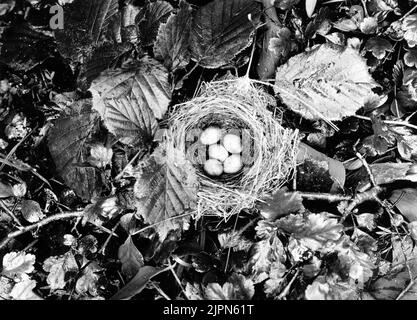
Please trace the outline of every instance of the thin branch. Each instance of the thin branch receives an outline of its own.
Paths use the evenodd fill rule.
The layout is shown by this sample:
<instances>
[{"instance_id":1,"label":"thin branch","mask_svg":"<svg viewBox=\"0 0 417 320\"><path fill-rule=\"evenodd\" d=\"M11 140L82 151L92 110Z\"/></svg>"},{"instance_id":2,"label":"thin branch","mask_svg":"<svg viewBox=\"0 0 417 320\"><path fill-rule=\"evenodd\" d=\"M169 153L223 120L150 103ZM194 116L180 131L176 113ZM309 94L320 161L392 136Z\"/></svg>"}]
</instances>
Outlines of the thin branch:
<instances>
[{"instance_id":1,"label":"thin branch","mask_svg":"<svg viewBox=\"0 0 417 320\"><path fill-rule=\"evenodd\" d=\"M1 206L3 210L5 210L8 215L15 221L15 223L21 227L23 227L23 226L19 220L9 208L4 204L3 200L0 200L0 206Z\"/></svg>"},{"instance_id":2,"label":"thin branch","mask_svg":"<svg viewBox=\"0 0 417 320\"><path fill-rule=\"evenodd\" d=\"M68 212L54 215L42 220L37 223L25 227L20 230L11 233L7 235L7 236L0 244L0 249L2 249L8 242L17 237L23 234L38 228L40 228L54 221L55 221L80 217L83 215L83 211L79 211L81 212Z\"/></svg>"},{"instance_id":3,"label":"thin branch","mask_svg":"<svg viewBox=\"0 0 417 320\"><path fill-rule=\"evenodd\" d=\"M336 202L353 200L352 196L338 194L322 193L302 192L297 192L301 197L310 200L324 200L330 202Z\"/></svg>"},{"instance_id":4,"label":"thin branch","mask_svg":"<svg viewBox=\"0 0 417 320\"><path fill-rule=\"evenodd\" d=\"M278 300L280 300L284 298L288 295L292 285L296 279L300 272L300 269L298 269L292 278L284 289L280 294L278 297Z\"/></svg>"}]
</instances>

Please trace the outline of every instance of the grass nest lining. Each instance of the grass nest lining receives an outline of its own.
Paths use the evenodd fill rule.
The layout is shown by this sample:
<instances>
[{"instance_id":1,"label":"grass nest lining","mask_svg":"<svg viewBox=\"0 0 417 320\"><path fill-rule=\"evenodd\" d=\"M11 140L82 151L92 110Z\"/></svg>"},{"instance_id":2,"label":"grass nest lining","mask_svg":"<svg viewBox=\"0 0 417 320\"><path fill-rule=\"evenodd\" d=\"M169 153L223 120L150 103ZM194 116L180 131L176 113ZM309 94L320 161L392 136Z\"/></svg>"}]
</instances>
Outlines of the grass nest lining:
<instances>
[{"instance_id":1,"label":"grass nest lining","mask_svg":"<svg viewBox=\"0 0 417 320\"><path fill-rule=\"evenodd\" d=\"M294 171L299 140L297 131L286 129L281 126L282 112L277 108L275 99L261 88L259 84L255 83L247 77L215 81L203 84L196 95L192 100L175 106L173 114L168 123L170 140L174 147L183 152L196 168L199 178L198 204L194 216L199 219L202 215L212 215L221 216L226 219L244 209L253 207L256 201L261 200L286 183ZM220 178L211 178L203 171L203 164L190 155L190 145L198 143L198 136L192 136L190 142L190 132L200 132L212 124L227 130L237 129L247 131L251 145L251 165L246 166L236 174L230 175L224 175ZM268 106L273 108L274 112L268 110Z\"/></svg>"}]
</instances>

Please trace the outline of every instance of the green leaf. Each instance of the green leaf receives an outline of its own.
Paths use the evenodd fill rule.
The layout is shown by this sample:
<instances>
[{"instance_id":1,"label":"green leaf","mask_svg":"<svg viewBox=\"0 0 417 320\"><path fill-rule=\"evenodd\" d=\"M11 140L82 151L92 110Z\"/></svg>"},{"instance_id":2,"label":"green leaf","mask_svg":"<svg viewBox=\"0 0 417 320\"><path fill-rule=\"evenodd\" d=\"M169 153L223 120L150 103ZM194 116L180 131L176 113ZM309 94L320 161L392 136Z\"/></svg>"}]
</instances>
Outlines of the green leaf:
<instances>
[{"instance_id":1,"label":"green leaf","mask_svg":"<svg viewBox=\"0 0 417 320\"><path fill-rule=\"evenodd\" d=\"M126 279L130 279L135 275L136 275L140 268L144 267L144 260L142 255L139 251L134 244L130 235L129 235L124 244L119 247L118 253L118 257L122 264L122 273L128 278Z\"/></svg>"},{"instance_id":2,"label":"green leaf","mask_svg":"<svg viewBox=\"0 0 417 320\"><path fill-rule=\"evenodd\" d=\"M134 188L134 192L136 200L137 214L143 217L145 222L153 225L159 236L161 242L165 239L168 233L172 230L180 231L188 228L189 216L181 217L184 213L195 208L198 183L196 172L192 164L186 159L184 154L167 143L164 143L155 150L152 156L145 160L140 169Z\"/></svg>"},{"instance_id":3,"label":"green leaf","mask_svg":"<svg viewBox=\"0 0 417 320\"><path fill-rule=\"evenodd\" d=\"M91 105L89 100L80 100L72 104L70 110L64 114L54 122L54 126L50 131L48 137L48 144L51 155L55 163L57 171L64 180L66 184L70 187L83 199L89 201L93 196L97 195L101 192L102 180L99 172L95 168L91 167L83 166L84 161L86 161L88 157L87 151L84 144L94 131L98 123L99 118L97 114L91 110Z\"/></svg>"},{"instance_id":4,"label":"green leaf","mask_svg":"<svg viewBox=\"0 0 417 320\"><path fill-rule=\"evenodd\" d=\"M144 142L150 139L156 131L157 127L156 119L162 119L166 112L171 99L171 93L168 78L168 72L160 63L153 59L145 56L139 62L127 63L120 68L106 71L101 74L92 84L90 90L93 96L93 108L98 111L108 129L122 142L128 144L134 144L141 141Z\"/></svg>"},{"instance_id":5,"label":"green leaf","mask_svg":"<svg viewBox=\"0 0 417 320\"><path fill-rule=\"evenodd\" d=\"M183 68L190 62L189 41L192 15L191 12L191 6L184 1L180 1L180 8L176 14L171 14L166 23L161 25L159 29L157 39L153 50L156 58L163 61L164 64L170 71L174 71L178 69Z\"/></svg>"},{"instance_id":6,"label":"green leaf","mask_svg":"<svg viewBox=\"0 0 417 320\"><path fill-rule=\"evenodd\" d=\"M148 266L143 266L138 272L130 282L129 282L121 289L114 295L109 300L128 300L142 291L150 280L162 271L154 267Z\"/></svg>"},{"instance_id":7,"label":"green leaf","mask_svg":"<svg viewBox=\"0 0 417 320\"><path fill-rule=\"evenodd\" d=\"M293 57L284 65L279 67L276 74L275 91L282 99L284 103L294 111L309 119L340 120L345 117L353 115L360 108L374 95L371 89L378 86L369 73L365 59L356 51L349 47L343 47L332 44L325 44L317 46L310 51Z\"/></svg>"},{"instance_id":8,"label":"green leaf","mask_svg":"<svg viewBox=\"0 0 417 320\"><path fill-rule=\"evenodd\" d=\"M192 59L202 66L208 68L217 68L229 64L233 58L252 43L252 37L255 30L259 23L260 11L260 7L256 1L246 0L231 0L227 1L219 0L215 0L200 8L194 15L193 24L191 31L191 45ZM250 15L251 21L247 16Z\"/></svg>"}]
</instances>

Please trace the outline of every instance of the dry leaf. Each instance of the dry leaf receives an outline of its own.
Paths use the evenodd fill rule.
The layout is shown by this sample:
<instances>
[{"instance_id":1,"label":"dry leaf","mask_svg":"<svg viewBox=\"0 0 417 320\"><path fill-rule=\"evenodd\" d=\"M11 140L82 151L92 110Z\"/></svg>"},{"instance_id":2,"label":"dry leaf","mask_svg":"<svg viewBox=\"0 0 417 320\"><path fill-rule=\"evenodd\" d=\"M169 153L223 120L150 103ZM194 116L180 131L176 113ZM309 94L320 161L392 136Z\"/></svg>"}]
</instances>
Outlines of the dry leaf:
<instances>
[{"instance_id":1,"label":"dry leaf","mask_svg":"<svg viewBox=\"0 0 417 320\"><path fill-rule=\"evenodd\" d=\"M78 266L74 257L72 253L69 252L62 256L54 256L50 257L44 261L43 265L43 269L48 273L47 282L51 290L63 289L67 283L65 280L65 274L68 272L78 272Z\"/></svg>"},{"instance_id":2,"label":"dry leaf","mask_svg":"<svg viewBox=\"0 0 417 320\"><path fill-rule=\"evenodd\" d=\"M283 99L284 103L294 111L309 119L340 120L345 117L354 115L357 110L364 106L367 101L373 95L372 88L379 86L369 74L366 62L353 48L343 47L328 43L314 47L311 51L300 54L292 58L284 65L279 67L276 74L275 91Z\"/></svg>"},{"instance_id":3,"label":"dry leaf","mask_svg":"<svg viewBox=\"0 0 417 320\"><path fill-rule=\"evenodd\" d=\"M142 255L139 251L134 244L130 235L129 235L124 244L119 247L118 253L118 257L122 264L122 272L126 277L129 280L138 273L139 269L144 266L144 260Z\"/></svg>"}]
</instances>

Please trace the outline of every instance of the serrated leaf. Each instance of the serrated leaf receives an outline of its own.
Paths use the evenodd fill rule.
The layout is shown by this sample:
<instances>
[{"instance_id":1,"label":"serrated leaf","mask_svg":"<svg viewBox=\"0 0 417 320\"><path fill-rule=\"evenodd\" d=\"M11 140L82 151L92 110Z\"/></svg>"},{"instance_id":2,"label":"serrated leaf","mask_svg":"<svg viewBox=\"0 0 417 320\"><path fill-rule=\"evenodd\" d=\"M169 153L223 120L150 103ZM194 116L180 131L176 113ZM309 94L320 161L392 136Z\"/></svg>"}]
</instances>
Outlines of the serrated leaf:
<instances>
[{"instance_id":1,"label":"serrated leaf","mask_svg":"<svg viewBox=\"0 0 417 320\"><path fill-rule=\"evenodd\" d=\"M171 99L171 93L168 78L168 73L165 68L160 63L153 59L145 56L138 62L124 64L121 68L104 71L92 84L90 90L93 96L93 108L98 111L109 131L116 135L122 143L133 144L142 140L143 142L151 138L155 132L157 127L156 119L162 119L166 112Z\"/></svg>"},{"instance_id":2,"label":"serrated leaf","mask_svg":"<svg viewBox=\"0 0 417 320\"><path fill-rule=\"evenodd\" d=\"M148 46L152 45L155 41L157 36L159 27L161 23L165 23L173 9L170 3L166 1L158 1L153 2L149 3L146 7L141 10L136 17L136 23L138 27L141 45L144 46Z\"/></svg>"},{"instance_id":3,"label":"serrated leaf","mask_svg":"<svg viewBox=\"0 0 417 320\"><path fill-rule=\"evenodd\" d=\"M251 279L247 279L242 275L236 273L229 277L228 281L221 286L217 283L209 283L205 289L205 294L208 300L249 300L253 297L255 289L254 288L254 284Z\"/></svg>"},{"instance_id":4,"label":"serrated leaf","mask_svg":"<svg viewBox=\"0 0 417 320\"><path fill-rule=\"evenodd\" d=\"M158 31L158 34L154 48L154 53L156 58L162 60L164 64L170 71L174 71L178 69L183 68L190 62L189 42L192 14L191 6L184 1L181 1L179 11L175 14L171 14L166 23L161 25Z\"/></svg>"},{"instance_id":5,"label":"serrated leaf","mask_svg":"<svg viewBox=\"0 0 417 320\"><path fill-rule=\"evenodd\" d=\"M286 188L277 190L273 195L272 193L272 198L264 199L265 202L263 202L258 205L258 209L261 211L261 215L265 218L272 221L276 219L281 216L292 213L300 211L304 209L302 202L302 197L296 192L287 192Z\"/></svg>"},{"instance_id":6,"label":"serrated leaf","mask_svg":"<svg viewBox=\"0 0 417 320\"><path fill-rule=\"evenodd\" d=\"M154 151L153 155L144 162L137 177L134 189L136 200L137 214L143 217L145 222L151 224L155 224L154 228L159 235L161 243L165 239L168 233L172 230L180 231L188 228L189 216L176 218L189 210L194 208L196 204L196 197L198 185L197 177L195 169L190 162L186 159L184 154L167 143L164 143Z\"/></svg>"},{"instance_id":7,"label":"serrated leaf","mask_svg":"<svg viewBox=\"0 0 417 320\"><path fill-rule=\"evenodd\" d=\"M59 50L65 57L76 61L80 55L84 56L88 54L96 44L103 42L103 37L106 33L111 22L117 14L119 9L118 0L76 0L65 7L65 25L64 29L55 31L55 35Z\"/></svg>"},{"instance_id":8,"label":"serrated leaf","mask_svg":"<svg viewBox=\"0 0 417 320\"><path fill-rule=\"evenodd\" d=\"M252 36L259 23L260 11L259 5L256 1L246 0L230 0L226 1L220 0L215 0L202 7L194 14L193 25L191 31L191 47L192 59L202 66L208 68L217 68L229 64L233 58L252 43ZM251 20L248 19L250 14Z\"/></svg>"},{"instance_id":9,"label":"serrated leaf","mask_svg":"<svg viewBox=\"0 0 417 320\"><path fill-rule=\"evenodd\" d=\"M142 255L139 251L134 244L130 235L129 235L124 244L119 247L118 253L118 257L122 264L122 273L128 278L126 279L130 279L135 275L136 275L140 268L144 266L144 260Z\"/></svg>"},{"instance_id":10,"label":"serrated leaf","mask_svg":"<svg viewBox=\"0 0 417 320\"><path fill-rule=\"evenodd\" d=\"M75 102L67 113L64 114L54 122L54 126L50 131L48 137L48 144L51 155L55 163L57 171L61 176L69 187L73 188L77 195L88 201L94 196L101 192L102 182L99 172L95 168L81 165L87 160L87 155L84 146L85 143L92 133L97 124L99 119L97 114L91 110L91 106L89 100L81 100Z\"/></svg>"},{"instance_id":11,"label":"serrated leaf","mask_svg":"<svg viewBox=\"0 0 417 320\"><path fill-rule=\"evenodd\" d=\"M354 115L356 111L364 105L373 94L372 89L378 86L369 74L366 62L354 49L331 44L324 44L317 46L308 52L300 54L292 58L284 65L279 67L276 74L275 90L287 106L304 117L310 119L340 120L344 117Z\"/></svg>"},{"instance_id":12,"label":"serrated leaf","mask_svg":"<svg viewBox=\"0 0 417 320\"><path fill-rule=\"evenodd\" d=\"M284 248L280 240L275 236L269 238L255 243L252 248L250 252L250 257L247 263L246 268L252 279L255 284L263 281L269 278L272 267L282 266L284 268L277 268L280 269L286 269L283 265L285 261L285 255Z\"/></svg>"},{"instance_id":13,"label":"serrated leaf","mask_svg":"<svg viewBox=\"0 0 417 320\"><path fill-rule=\"evenodd\" d=\"M278 227L291 234L293 238L299 240L302 245L314 251L326 246L327 242L336 242L342 235L343 226L334 218L329 218L328 213L313 214L311 213L306 216L299 214L296 215L292 214L283 218L279 219L276 223Z\"/></svg>"}]
</instances>

